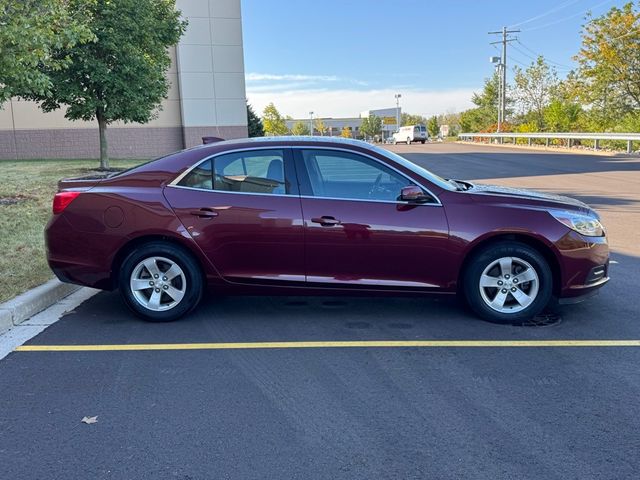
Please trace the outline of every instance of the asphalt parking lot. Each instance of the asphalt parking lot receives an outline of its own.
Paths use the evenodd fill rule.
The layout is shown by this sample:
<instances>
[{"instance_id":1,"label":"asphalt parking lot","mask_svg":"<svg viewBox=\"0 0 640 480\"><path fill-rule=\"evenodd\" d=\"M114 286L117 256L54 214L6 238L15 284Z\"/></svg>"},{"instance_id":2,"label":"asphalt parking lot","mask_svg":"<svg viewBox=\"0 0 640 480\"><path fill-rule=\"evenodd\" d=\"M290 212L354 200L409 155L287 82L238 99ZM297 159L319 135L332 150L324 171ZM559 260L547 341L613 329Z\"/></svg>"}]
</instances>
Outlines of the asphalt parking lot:
<instances>
[{"instance_id":1,"label":"asphalt parking lot","mask_svg":"<svg viewBox=\"0 0 640 480\"><path fill-rule=\"evenodd\" d=\"M582 304L557 308L560 321L547 326L503 327L479 321L454 299L420 298L229 297L208 299L193 315L183 321L166 324L146 324L131 315L115 293L99 293L27 343L27 347L58 345L93 345L88 351L19 351L0 361L0 478L163 478L189 479L382 478L483 478L608 479L637 478L640 467L640 346L606 346L607 340L640 341L640 241L640 161L639 157L586 155L455 144L394 145L393 150L441 175L566 194L577 197L601 211L613 251L612 280L598 296ZM329 342L294 348L246 348L257 342ZM103 351L101 345L149 345L178 349ZM397 341L394 347L336 346L330 342ZM229 349L180 349L180 343L239 344ZM412 346L404 341L469 341L456 347L436 343ZM96 425L80 424L83 416L99 416ZM594 346L573 346L574 340L593 340Z\"/></svg>"}]
</instances>

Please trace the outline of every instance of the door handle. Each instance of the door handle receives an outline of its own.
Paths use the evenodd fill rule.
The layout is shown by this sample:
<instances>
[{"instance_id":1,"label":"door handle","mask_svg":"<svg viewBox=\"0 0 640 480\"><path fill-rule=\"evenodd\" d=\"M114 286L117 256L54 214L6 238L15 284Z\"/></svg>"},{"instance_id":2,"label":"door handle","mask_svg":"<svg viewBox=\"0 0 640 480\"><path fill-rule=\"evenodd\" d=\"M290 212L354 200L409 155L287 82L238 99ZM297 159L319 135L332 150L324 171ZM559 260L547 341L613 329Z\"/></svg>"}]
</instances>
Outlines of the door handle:
<instances>
[{"instance_id":1,"label":"door handle","mask_svg":"<svg viewBox=\"0 0 640 480\"><path fill-rule=\"evenodd\" d=\"M340 220L338 220L331 216L323 216L321 217L317 217L310 219L314 223L318 223L322 226L333 226L341 224Z\"/></svg>"},{"instance_id":2,"label":"door handle","mask_svg":"<svg viewBox=\"0 0 640 480\"><path fill-rule=\"evenodd\" d=\"M199 210L191 211L190 214L201 218L211 218L216 217L218 216L218 212L210 208L202 208Z\"/></svg>"}]
</instances>

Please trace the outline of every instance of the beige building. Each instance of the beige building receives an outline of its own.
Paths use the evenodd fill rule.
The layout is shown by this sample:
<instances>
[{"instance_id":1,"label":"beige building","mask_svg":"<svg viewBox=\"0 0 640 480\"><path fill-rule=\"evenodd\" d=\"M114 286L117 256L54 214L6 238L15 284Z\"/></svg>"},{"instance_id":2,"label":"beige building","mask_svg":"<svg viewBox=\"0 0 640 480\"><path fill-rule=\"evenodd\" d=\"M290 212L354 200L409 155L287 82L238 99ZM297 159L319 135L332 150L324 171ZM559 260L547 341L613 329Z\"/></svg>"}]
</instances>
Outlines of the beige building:
<instances>
[{"instance_id":1,"label":"beige building","mask_svg":"<svg viewBox=\"0 0 640 480\"><path fill-rule=\"evenodd\" d=\"M109 154L113 158L148 158L168 153L201 143L201 136L217 136L227 139L247 136L246 102L240 0L177 0L178 7L189 22L187 30L177 46L171 49L172 66L168 74L171 86L168 98L164 101L156 119L146 124L125 124L118 122L111 124L108 129ZM99 156L99 148L97 122L70 121L64 118L64 109L44 114L35 103L14 98L4 104L0 112L0 159L59 158L95 158Z\"/></svg>"}]
</instances>

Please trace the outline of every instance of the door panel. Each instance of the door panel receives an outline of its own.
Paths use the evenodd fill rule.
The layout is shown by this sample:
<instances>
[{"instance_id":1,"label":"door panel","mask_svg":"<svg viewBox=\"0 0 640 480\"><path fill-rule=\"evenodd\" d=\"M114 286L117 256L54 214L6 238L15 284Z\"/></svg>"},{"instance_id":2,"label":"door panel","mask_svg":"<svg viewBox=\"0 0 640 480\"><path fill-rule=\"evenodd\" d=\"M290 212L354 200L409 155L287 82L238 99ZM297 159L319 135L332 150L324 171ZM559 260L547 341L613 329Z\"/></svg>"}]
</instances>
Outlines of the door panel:
<instances>
[{"instance_id":1,"label":"door panel","mask_svg":"<svg viewBox=\"0 0 640 480\"><path fill-rule=\"evenodd\" d=\"M307 283L314 284L340 285L353 288L401 288L440 289L451 283L448 225L444 210L440 205L412 205L397 200L401 188L413 182L397 172L372 159L351 153L328 150L301 150L295 151L297 169L300 179L305 231Z\"/></svg>"},{"instance_id":2,"label":"door panel","mask_svg":"<svg viewBox=\"0 0 640 480\"><path fill-rule=\"evenodd\" d=\"M205 165L194 170L182 180L180 186L165 188L165 196L188 231L222 276L229 281L244 283L263 283L304 282L304 264L303 223L300 199L297 193L297 182L291 180L293 173L289 149L268 152L259 151L236 153L215 157L208 170Z\"/></svg>"},{"instance_id":3,"label":"door panel","mask_svg":"<svg viewBox=\"0 0 640 480\"><path fill-rule=\"evenodd\" d=\"M305 222L307 282L312 283L342 284L354 286L409 287L436 289L445 286L450 280L448 242L448 227L443 207L411 206L399 204L314 198L302 198ZM339 223L324 225L316 220L329 216Z\"/></svg>"}]
</instances>

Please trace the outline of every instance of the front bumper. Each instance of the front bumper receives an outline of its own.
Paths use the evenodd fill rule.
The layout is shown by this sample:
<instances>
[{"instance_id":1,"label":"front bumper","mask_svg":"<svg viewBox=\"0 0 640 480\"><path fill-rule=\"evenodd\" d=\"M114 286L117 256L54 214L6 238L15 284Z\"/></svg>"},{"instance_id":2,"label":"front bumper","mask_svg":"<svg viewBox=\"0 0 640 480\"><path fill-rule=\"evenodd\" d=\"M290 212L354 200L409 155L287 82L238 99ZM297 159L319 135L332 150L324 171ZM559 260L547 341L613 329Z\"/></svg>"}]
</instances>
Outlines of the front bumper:
<instances>
[{"instance_id":1,"label":"front bumper","mask_svg":"<svg viewBox=\"0 0 640 480\"><path fill-rule=\"evenodd\" d=\"M562 270L559 297L560 303L575 303L593 295L609 281L609 249L606 237L589 237L583 236L571 230L555 245L559 248Z\"/></svg>"}]
</instances>

